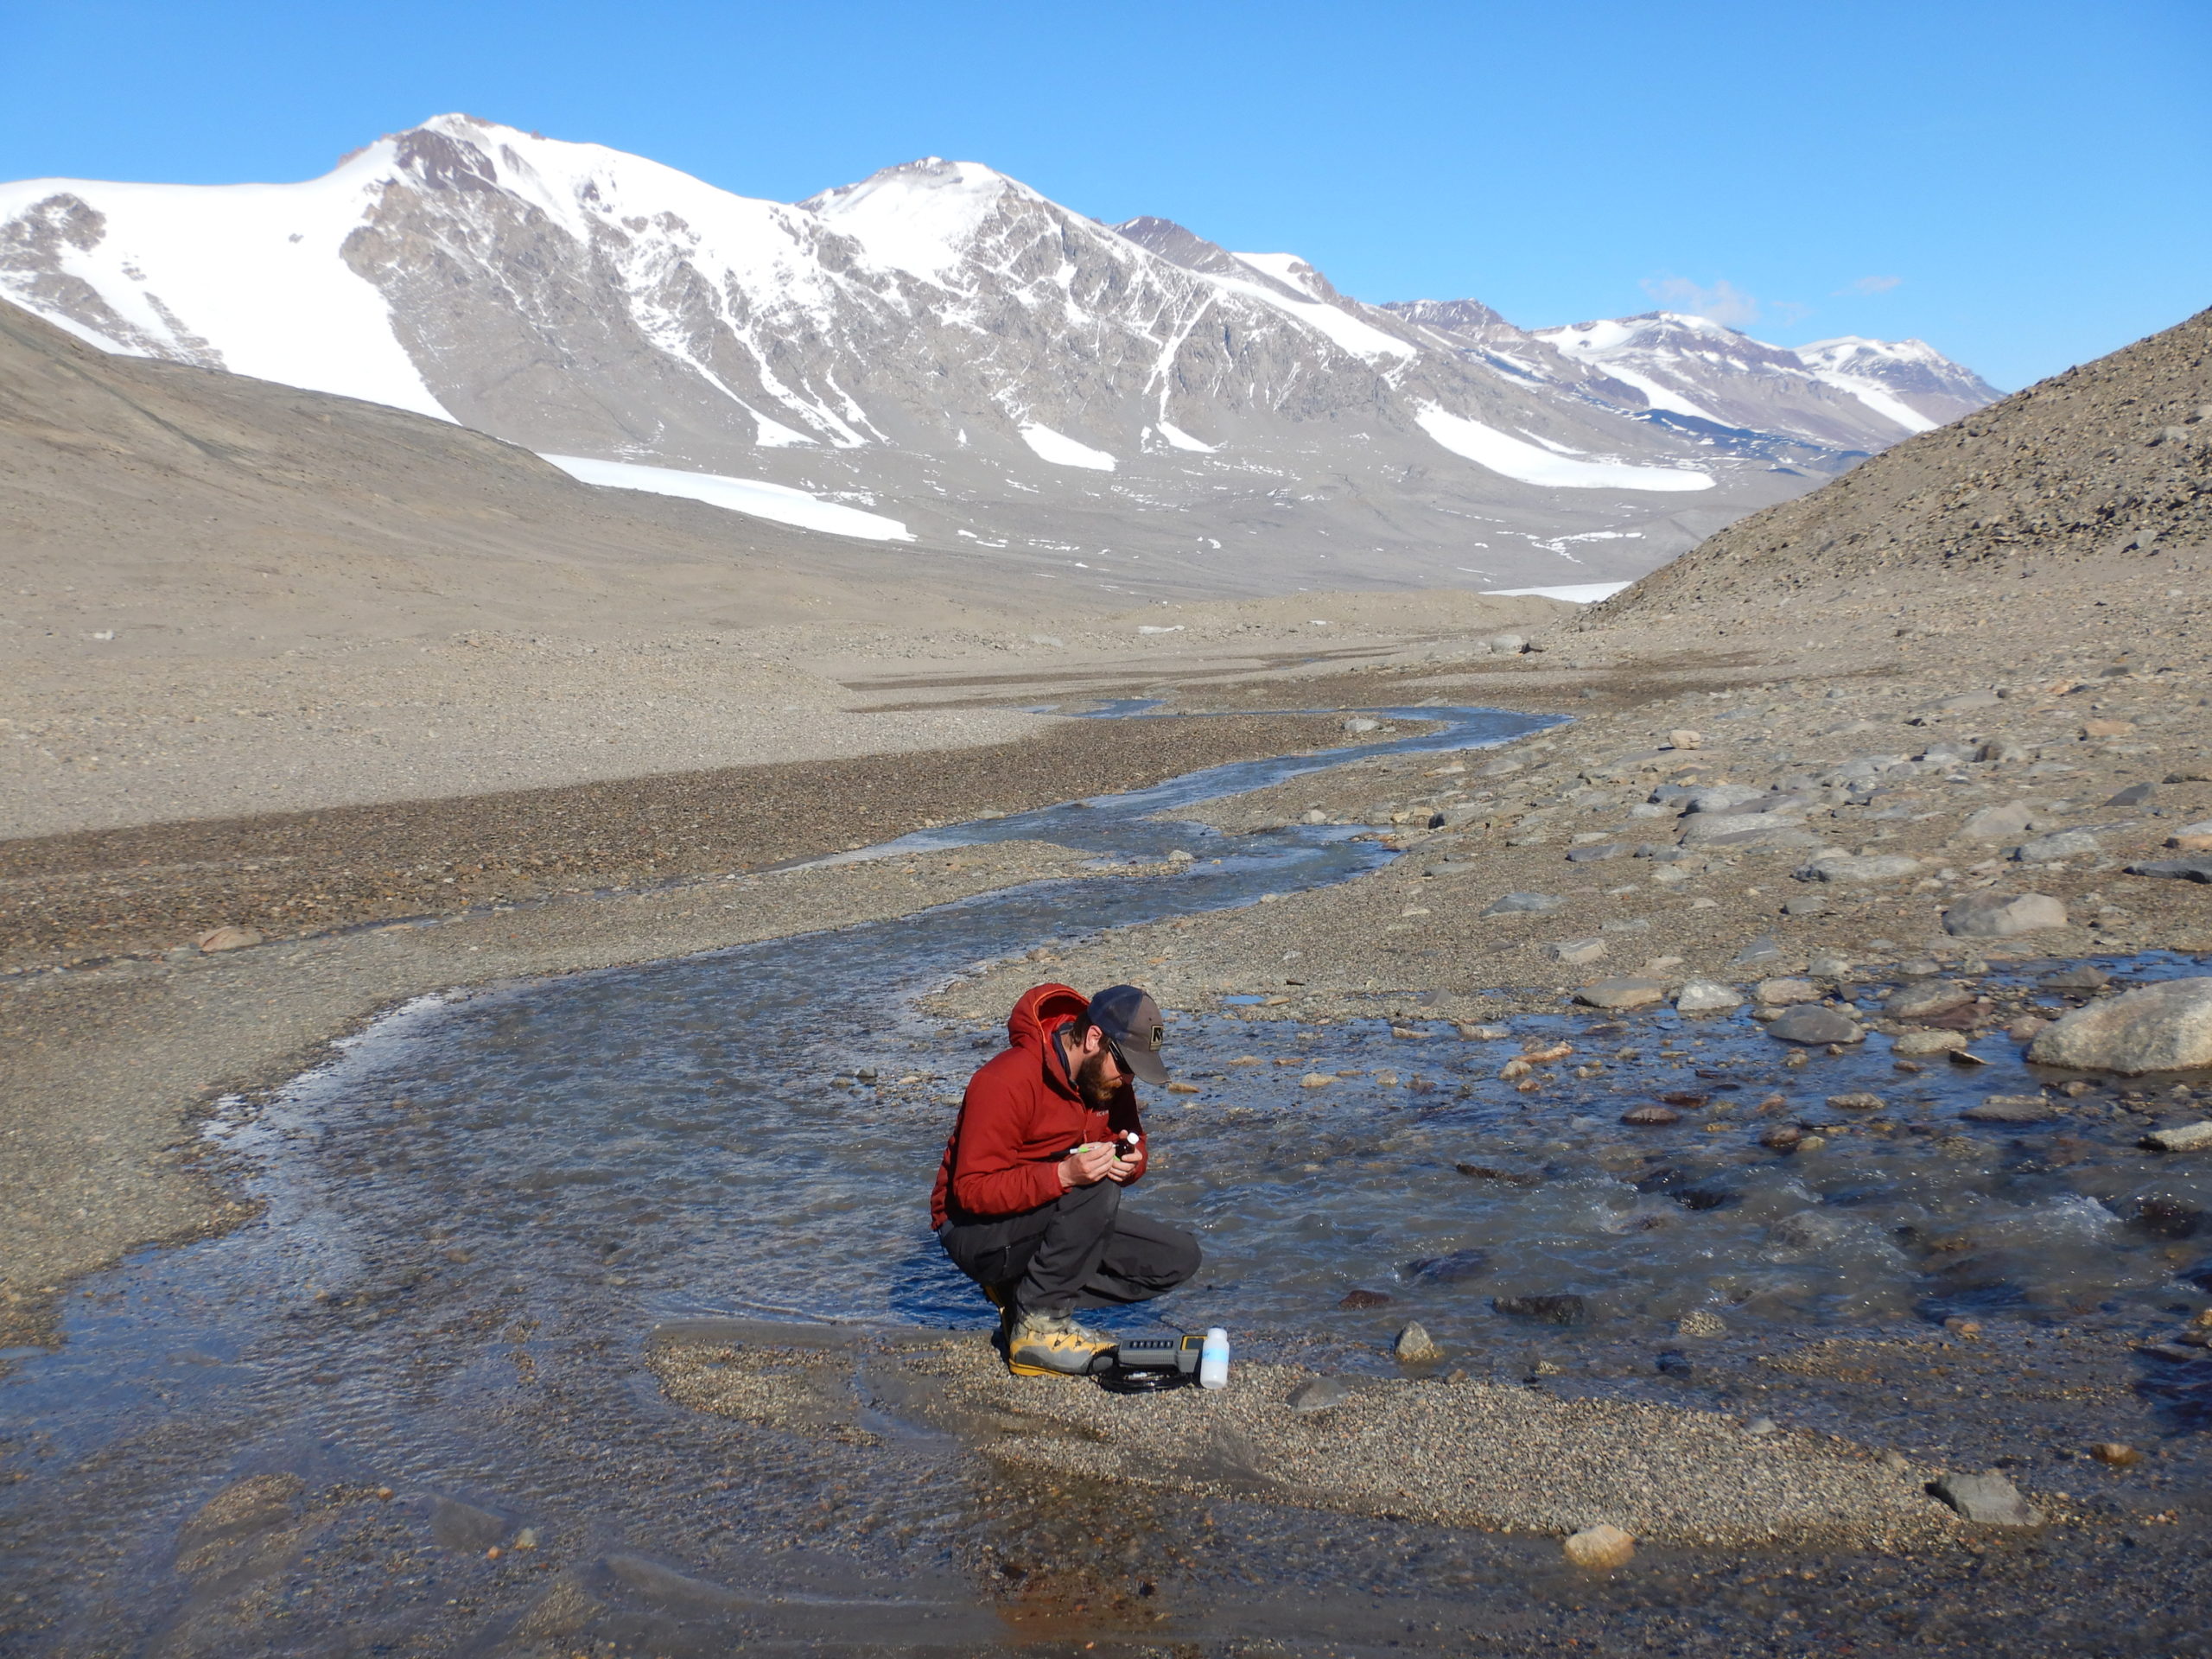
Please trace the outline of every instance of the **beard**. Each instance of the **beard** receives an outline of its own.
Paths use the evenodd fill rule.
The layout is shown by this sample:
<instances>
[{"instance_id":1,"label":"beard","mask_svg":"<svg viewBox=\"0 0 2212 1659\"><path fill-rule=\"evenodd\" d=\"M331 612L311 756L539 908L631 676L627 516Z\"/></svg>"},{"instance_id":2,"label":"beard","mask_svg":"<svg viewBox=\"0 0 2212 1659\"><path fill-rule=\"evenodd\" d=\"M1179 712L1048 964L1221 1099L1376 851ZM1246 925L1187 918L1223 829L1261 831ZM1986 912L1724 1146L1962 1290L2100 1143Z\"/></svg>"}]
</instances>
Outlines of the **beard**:
<instances>
[{"instance_id":1,"label":"beard","mask_svg":"<svg viewBox=\"0 0 2212 1659\"><path fill-rule=\"evenodd\" d=\"M1119 1091L1120 1083L1108 1081L1105 1075L1106 1054L1103 1049L1085 1058L1078 1065L1072 1079L1082 1099L1092 1110L1108 1110Z\"/></svg>"}]
</instances>

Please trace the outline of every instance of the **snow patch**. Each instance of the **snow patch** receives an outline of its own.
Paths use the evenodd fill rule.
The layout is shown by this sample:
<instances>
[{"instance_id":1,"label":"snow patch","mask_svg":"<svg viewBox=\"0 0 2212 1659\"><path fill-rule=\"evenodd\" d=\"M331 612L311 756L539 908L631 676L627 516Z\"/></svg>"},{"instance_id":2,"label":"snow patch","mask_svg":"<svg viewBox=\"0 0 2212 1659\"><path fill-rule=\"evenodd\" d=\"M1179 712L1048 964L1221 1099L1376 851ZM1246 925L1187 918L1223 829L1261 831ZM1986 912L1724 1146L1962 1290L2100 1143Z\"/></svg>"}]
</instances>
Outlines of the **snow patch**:
<instances>
[{"instance_id":1,"label":"snow patch","mask_svg":"<svg viewBox=\"0 0 2212 1659\"><path fill-rule=\"evenodd\" d=\"M1850 394L1878 415L1905 429L1909 433L1916 434L1933 429L1938 423L1924 416L1894 395L1871 382L1828 369L1816 368L1812 372L1820 382Z\"/></svg>"},{"instance_id":2,"label":"snow patch","mask_svg":"<svg viewBox=\"0 0 2212 1659\"><path fill-rule=\"evenodd\" d=\"M1175 448L1195 453L1208 454L1215 453L1218 447L1203 442L1163 419L1158 423L1158 430L1166 442Z\"/></svg>"},{"instance_id":3,"label":"snow patch","mask_svg":"<svg viewBox=\"0 0 2212 1659\"><path fill-rule=\"evenodd\" d=\"M1499 590L1484 590L1484 596L1541 596L1580 604L1593 603L1621 592L1633 583L1625 582L1573 584Z\"/></svg>"},{"instance_id":4,"label":"snow patch","mask_svg":"<svg viewBox=\"0 0 2212 1659\"><path fill-rule=\"evenodd\" d=\"M772 483L638 464L548 454L540 457L583 483L604 487L626 489L694 499L724 509L804 529L867 540L912 542L916 539L901 521L823 499L802 490Z\"/></svg>"},{"instance_id":5,"label":"snow patch","mask_svg":"<svg viewBox=\"0 0 2212 1659\"><path fill-rule=\"evenodd\" d=\"M944 162L932 158L885 171L859 183L830 190L800 205L819 214L831 228L860 242L873 263L935 280L962 263L974 238L1014 182L981 163Z\"/></svg>"},{"instance_id":6,"label":"snow patch","mask_svg":"<svg viewBox=\"0 0 2212 1659\"><path fill-rule=\"evenodd\" d=\"M1439 445L1488 469L1526 483L1549 487L1610 488L1664 492L1698 492L1714 486L1713 478L1695 470L1641 467L1624 463L1582 461L1562 457L1431 404L1421 407L1415 421Z\"/></svg>"},{"instance_id":7,"label":"snow patch","mask_svg":"<svg viewBox=\"0 0 2212 1659\"><path fill-rule=\"evenodd\" d=\"M1317 282L1318 274L1309 262L1294 254L1280 253L1236 252L1232 257L1274 280L1298 289L1318 300L1322 297Z\"/></svg>"},{"instance_id":8,"label":"snow patch","mask_svg":"<svg viewBox=\"0 0 2212 1659\"><path fill-rule=\"evenodd\" d=\"M1024 423L1017 429L1021 439L1039 458L1052 464L1111 473L1117 468L1116 458L1110 454L1090 448L1052 429L1036 423Z\"/></svg>"}]
</instances>

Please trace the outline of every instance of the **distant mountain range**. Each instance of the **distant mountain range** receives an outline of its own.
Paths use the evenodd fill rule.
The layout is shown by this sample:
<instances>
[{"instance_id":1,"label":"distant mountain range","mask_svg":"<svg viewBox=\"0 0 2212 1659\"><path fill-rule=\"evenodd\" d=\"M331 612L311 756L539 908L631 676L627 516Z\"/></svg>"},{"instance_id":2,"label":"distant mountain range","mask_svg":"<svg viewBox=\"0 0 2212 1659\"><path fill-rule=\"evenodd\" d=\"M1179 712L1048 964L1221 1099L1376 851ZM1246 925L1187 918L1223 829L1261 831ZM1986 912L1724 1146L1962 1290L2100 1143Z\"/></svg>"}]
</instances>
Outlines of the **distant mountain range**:
<instances>
[{"instance_id":1,"label":"distant mountain range","mask_svg":"<svg viewBox=\"0 0 2212 1659\"><path fill-rule=\"evenodd\" d=\"M0 293L105 350L184 362L435 414L537 450L588 481L680 493L824 532L995 554L1014 575L1150 592L1243 592L1430 582L1499 588L1591 583L1638 575L1744 513L1801 493L1899 439L1981 407L1996 391L1923 343L1840 340L1791 351L1671 312L1530 333L1472 300L1370 305L1346 297L1295 256L1230 252L1166 219L1103 226L982 165L929 159L791 205L739 197L643 158L447 115L357 151L325 178L293 185L168 186L41 180L0 185Z\"/></svg>"}]
</instances>

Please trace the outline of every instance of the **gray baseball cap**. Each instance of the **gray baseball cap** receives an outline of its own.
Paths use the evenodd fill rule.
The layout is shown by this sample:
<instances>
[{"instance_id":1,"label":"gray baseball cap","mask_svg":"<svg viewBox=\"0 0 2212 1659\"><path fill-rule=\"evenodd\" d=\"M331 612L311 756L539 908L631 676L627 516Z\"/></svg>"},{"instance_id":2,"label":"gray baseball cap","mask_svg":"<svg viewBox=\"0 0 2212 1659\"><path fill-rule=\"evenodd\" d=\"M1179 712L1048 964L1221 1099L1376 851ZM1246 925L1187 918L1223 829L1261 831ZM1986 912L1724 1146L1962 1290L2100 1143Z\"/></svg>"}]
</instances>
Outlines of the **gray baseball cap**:
<instances>
[{"instance_id":1,"label":"gray baseball cap","mask_svg":"<svg viewBox=\"0 0 2212 1659\"><path fill-rule=\"evenodd\" d=\"M1123 984L1100 990L1089 1000L1089 1019L1111 1044L1127 1069L1137 1078L1156 1086L1166 1086L1170 1077L1159 1055L1166 1034L1161 1015L1154 999L1138 987Z\"/></svg>"}]
</instances>

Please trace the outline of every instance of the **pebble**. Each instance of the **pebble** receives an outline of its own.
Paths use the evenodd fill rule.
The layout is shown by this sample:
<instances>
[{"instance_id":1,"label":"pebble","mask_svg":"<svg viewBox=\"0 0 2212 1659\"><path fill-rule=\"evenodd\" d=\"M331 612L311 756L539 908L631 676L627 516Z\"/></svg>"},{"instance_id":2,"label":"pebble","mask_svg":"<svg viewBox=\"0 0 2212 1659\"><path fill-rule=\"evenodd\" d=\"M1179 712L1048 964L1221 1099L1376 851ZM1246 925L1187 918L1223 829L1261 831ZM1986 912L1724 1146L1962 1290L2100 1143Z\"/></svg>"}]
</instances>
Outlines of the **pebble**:
<instances>
[{"instance_id":1,"label":"pebble","mask_svg":"<svg viewBox=\"0 0 2212 1659\"><path fill-rule=\"evenodd\" d=\"M2136 1075L2212 1065L2212 977L2190 977L2139 988L2069 1012L2036 1038L2028 1051L2030 1063Z\"/></svg>"},{"instance_id":2,"label":"pebble","mask_svg":"<svg viewBox=\"0 0 2212 1659\"><path fill-rule=\"evenodd\" d=\"M1433 1340L1422 1325L1414 1321L1403 1327L1396 1338L1394 1351L1401 1363L1419 1364L1434 1363L1444 1357L1444 1351Z\"/></svg>"},{"instance_id":3,"label":"pebble","mask_svg":"<svg viewBox=\"0 0 2212 1659\"><path fill-rule=\"evenodd\" d=\"M1969 1522L1991 1525L2031 1527L2041 1525L2044 1516L2027 1503L2010 1480L1994 1471L1980 1474L1949 1474L1936 1479L1929 1490Z\"/></svg>"},{"instance_id":4,"label":"pebble","mask_svg":"<svg viewBox=\"0 0 2212 1659\"><path fill-rule=\"evenodd\" d=\"M1682 1116L1681 1112L1665 1105L1647 1103L1631 1108L1621 1116L1620 1122L1625 1124L1641 1127L1664 1127L1680 1122Z\"/></svg>"},{"instance_id":5,"label":"pebble","mask_svg":"<svg viewBox=\"0 0 2212 1659\"><path fill-rule=\"evenodd\" d=\"M2055 897L2033 893L2011 895L1977 892L1955 901L1942 915L1946 932L1961 938L2011 938L2033 931L2066 926L2067 918L2064 904Z\"/></svg>"},{"instance_id":6,"label":"pebble","mask_svg":"<svg viewBox=\"0 0 2212 1659\"><path fill-rule=\"evenodd\" d=\"M1855 1021L1838 1010L1809 1004L1802 1004L1788 1009L1764 1027L1767 1035L1786 1042L1806 1046L1857 1043L1864 1039L1864 1032Z\"/></svg>"},{"instance_id":7,"label":"pebble","mask_svg":"<svg viewBox=\"0 0 2212 1659\"><path fill-rule=\"evenodd\" d=\"M1338 1080L1333 1075L1309 1071L1300 1078L1301 1086L1307 1089L1319 1089L1329 1086Z\"/></svg>"},{"instance_id":8,"label":"pebble","mask_svg":"<svg viewBox=\"0 0 2212 1659\"><path fill-rule=\"evenodd\" d=\"M1885 1109L1887 1103L1879 1096L1872 1092L1854 1091L1827 1096L1826 1103L1830 1109L1840 1111L1858 1112L1878 1111Z\"/></svg>"},{"instance_id":9,"label":"pebble","mask_svg":"<svg viewBox=\"0 0 2212 1659\"><path fill-rule=\"evenodd\" d=\"M1634 1556L1634 1541L1630 1535L1609 1523L1603 1523L1573 1533L1563 1541L1562 1548L1567 1559L1577 1567L1592 1571L1611 1571L1626 1565Z\"/></svg>"},{"instance_id":10,"label":"pebble","mask_svg":"<svg viewBox=\"0 0 2212 1659\"><path fill-rule=\"evenodd\" d=\"M1715 981L1693 978L1684 983L1676 995L1675 1005L1679 1013L1696 1013L1725 1011L1740 1007L1745 999L1732 988Z\"/></svg>"}]
</instances>

